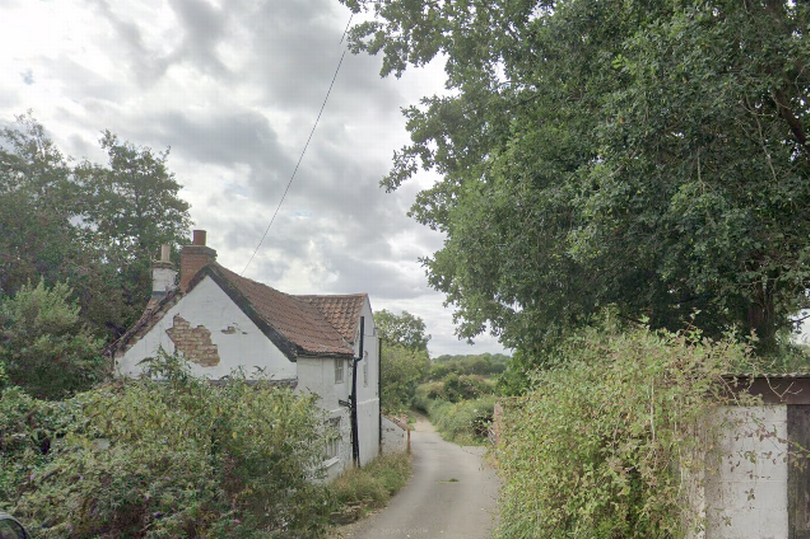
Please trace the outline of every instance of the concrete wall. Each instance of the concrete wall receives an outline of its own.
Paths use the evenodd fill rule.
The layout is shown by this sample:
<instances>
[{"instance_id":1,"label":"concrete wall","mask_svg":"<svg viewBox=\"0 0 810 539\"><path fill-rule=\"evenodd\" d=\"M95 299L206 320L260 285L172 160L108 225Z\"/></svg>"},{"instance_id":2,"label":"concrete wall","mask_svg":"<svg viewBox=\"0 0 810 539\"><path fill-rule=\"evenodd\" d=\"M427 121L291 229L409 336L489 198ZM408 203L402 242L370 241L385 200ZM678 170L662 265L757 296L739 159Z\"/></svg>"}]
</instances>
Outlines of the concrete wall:
<instances>
[{"instance_id":1,"label":"concrete wall","mask_svg":"<svg viewBox=\"0 0 810 539\"><path fill-rule=\"evenodd\" d=\"M400 421L390 419L387 417L383 416L382 421L382 453L385 454L399 453L408 450L408 441L409 439L407 425Z\"/></svg>"},{"instance_id":2,"label":"concrete wall","mask_svg":"<svg viewBox=\"0 0 810 539\"><path fill-rule=\"evenodd\" d=\"M242 366L249 378L256 369L262 369L274 379L294 379L297 375L295 363L286 358L259 329L229 298L210 277L205 277L190 293L179 300L151 330L120 357L116 358L116 374L120 376L136 376L142 373L144 366L137 363L148 357L154 357L160 347L170 354L176 351L175 343L168 333L173 333L174 338L200 353L206 360L191 364L193 375L213 379L219 379L230 374L232 370Z\"/></svg>"},{"instance_id":3,"label":"concrete wall","mask_svg":"<svg viewBox=\"0 0 810 539\"><path fill-rule=\"evenodd\" d=\"M787 539L789 526L788 516L787 405L767 405L767 406L722 408L721 419L726 427L717 453L706 457L706 470L702 479L703 490L698 503L706 513L706 531L692 536L707 539Z\"/></svg>"}]
</instances>

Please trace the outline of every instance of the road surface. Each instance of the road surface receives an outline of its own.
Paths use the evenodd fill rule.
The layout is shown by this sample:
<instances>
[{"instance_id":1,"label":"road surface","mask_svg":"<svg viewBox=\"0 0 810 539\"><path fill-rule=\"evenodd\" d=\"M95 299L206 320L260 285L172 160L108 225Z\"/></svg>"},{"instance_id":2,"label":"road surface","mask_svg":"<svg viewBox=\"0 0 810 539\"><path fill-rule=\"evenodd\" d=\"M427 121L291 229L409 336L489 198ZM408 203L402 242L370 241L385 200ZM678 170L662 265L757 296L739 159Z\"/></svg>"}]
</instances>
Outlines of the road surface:
<instances>
[{"instance_id":1,"label":"road surface","mask_svg":"<svg viewBox=\"0 0 810 539\"><path fill-rule=\"evenodd\" d=\"M495 522L498 482L494 469L483 462L484 447L463 447L444 441L429 422L420 419L411 435L413 459L413 475L410 481L391 501L386 509L362 521L338 530L333 537L347 539L395 539L399 538L420 539L490 539Z\"/></svg>"}]
</instances>

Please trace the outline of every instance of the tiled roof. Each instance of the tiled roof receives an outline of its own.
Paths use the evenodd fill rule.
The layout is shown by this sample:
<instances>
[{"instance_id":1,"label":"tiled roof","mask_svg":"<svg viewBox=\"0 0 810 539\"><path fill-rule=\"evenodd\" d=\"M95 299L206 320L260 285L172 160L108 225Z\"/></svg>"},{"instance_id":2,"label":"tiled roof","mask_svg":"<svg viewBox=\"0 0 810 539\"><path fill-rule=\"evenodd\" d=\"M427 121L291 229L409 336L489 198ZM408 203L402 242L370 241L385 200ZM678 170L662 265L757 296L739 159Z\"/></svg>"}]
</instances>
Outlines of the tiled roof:
<instances>
[{"instance_id":1,"label":"tiled roof","mask_svg":"<svg viewBox=\"0 0 810 539\"><path fill-rule=\"evenodd\" d=\"M317 308L326 319L341 335L348 342L354 344L359 318L367 298L366 294L356 294L352 295L300 295L295 297L309 303Z\"/></svg>"},{"instance_id":2,"label":"tiled roof","mask_svg":"<svg viewBox=\"0 0 810 539\"><path fill-rule=\"evenodd\" d=\"M246 305L239 301L239 297L230 296L250 315L248 309L252 309L261 320L295 346L297 352L312 355L353 355L354 348L351 344L352 339L345 339L342 331L332 325L332 318L326 316L311 302L281 292L261 283L243 277L215 263L204 268L203 273L207 270L214 274L220 274L246 301ZM341 328L352 322L343 318ZM329 296L310 296L321 298L328 302ZM359 320L359 309L353 323L357 324Z\"/></svg>"},{"instance_id":3,"label":"tiled roof","mask_svg":"<svg viewBox=\"0 0 810 539\"><path fill-rule=\"evenodd\" d=\"M261 283L240 276L214 262L202 268L190 282L187 294L206 276L210 276L281 351L292 361L299 355L322 356L353 356L355 331L359 323L360 313L366 298L366 294L327 296L310 295L294 296L281 292ZM148 332L167 311L179 301L183 294L176 290L171 292L157 304L150 306L135 326L107 350L112 354L122 353Z\"/></svg>"}]
</instances>

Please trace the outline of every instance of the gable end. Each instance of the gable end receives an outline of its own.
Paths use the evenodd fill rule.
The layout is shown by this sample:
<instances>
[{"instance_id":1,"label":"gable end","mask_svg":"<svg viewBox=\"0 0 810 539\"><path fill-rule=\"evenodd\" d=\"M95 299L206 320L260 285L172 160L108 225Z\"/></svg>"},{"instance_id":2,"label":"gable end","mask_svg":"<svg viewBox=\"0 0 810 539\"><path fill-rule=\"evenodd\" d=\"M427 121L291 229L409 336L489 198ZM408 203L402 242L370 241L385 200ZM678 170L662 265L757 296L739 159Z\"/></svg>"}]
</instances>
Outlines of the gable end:
<instances>
[{"instance_id":1,"label":"gable end","mask_svg":"<svg viewBox=\"0 0 810 539\"><path fill-rule=\"evenodd\" d=\"M301 349L274 328L268 324L266 320L258 314L246 297L237 289L212 265L207 265L189 282L189 293L206 275L211 277L214 281L239 308L290 361L294 362L301 353Z\"/></svg>"}]
</instances>

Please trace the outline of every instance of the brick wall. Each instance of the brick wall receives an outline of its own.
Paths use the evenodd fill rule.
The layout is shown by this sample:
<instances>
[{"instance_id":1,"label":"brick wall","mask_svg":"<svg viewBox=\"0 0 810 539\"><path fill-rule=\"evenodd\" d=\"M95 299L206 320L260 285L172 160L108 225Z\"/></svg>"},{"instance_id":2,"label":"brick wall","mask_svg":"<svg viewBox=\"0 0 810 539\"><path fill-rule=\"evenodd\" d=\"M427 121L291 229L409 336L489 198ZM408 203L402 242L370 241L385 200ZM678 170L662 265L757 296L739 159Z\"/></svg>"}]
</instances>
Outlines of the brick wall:
<instances>
[{"instance_id":1,"label":"brick wall","mask_svg":"<svg viewBox=\"0 0 810 539\"><path fill-rule=\"evenodd\" d=\"M217 345L212 343L210 331L203 326L191 327L190 323L179 315L175 315L173 319L173 327L166 331L175 346L176 351L188 360L205 367L212 367L218 365L220 361Z\"/></svg>"}]
</instances>

